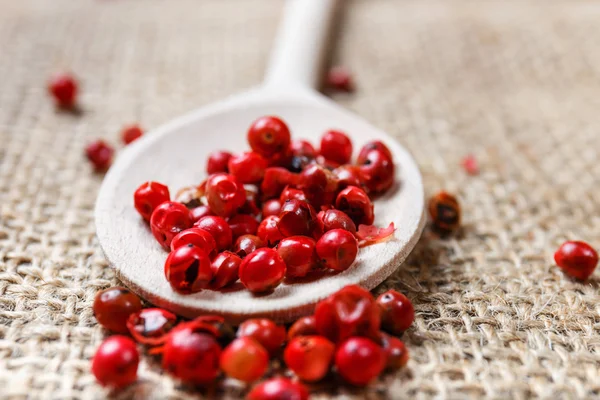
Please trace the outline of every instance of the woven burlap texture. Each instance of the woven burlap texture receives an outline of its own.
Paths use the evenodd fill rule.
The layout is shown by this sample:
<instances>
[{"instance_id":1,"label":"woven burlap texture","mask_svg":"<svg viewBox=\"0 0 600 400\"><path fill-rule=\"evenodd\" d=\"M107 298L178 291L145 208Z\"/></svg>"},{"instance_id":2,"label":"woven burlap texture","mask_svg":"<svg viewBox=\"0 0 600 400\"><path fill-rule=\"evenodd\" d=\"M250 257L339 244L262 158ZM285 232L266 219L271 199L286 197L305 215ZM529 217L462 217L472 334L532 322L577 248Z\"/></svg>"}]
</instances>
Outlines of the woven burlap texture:
<instances>
[{"instance_id":1,"label":"woven burlap texture","mask_svg":"<svg viewBox=\"0 0 600 400\"><path fill-rule=\"evenodd\" d=\"M600 303L598 274L583 284L565 278L552 263L553 250L565 239L584 239L600 247L598 135L600 128L600 2L423 2L383 0L346 1L332 60L354 71L358 89L354 95L335 95L334 99L389 132L411 151L420 165L428 195L443 188L458 194L464 209L464 227L459 235L441 241L427 230L409 260L376 291L394 286L414 300L417 315L414 327L404 336L412 357L407 369L387 376L363 391L328 383L319 386L317 397L362 398L597 398L599 391ZM81 154L85 143L100 136L118 144L118 130L126 123L138 121L151 129L187 111L261 82L283 4L278 0L135 1L131 0L22 0L0 4L0 398L89 399L108 396L89 372L89 360L106 333L95 323L91 308L96 291L118 283L101 253L94 235L93 206L102 176L93 173ZM208 393L191 391L165 375L145 356L140 368L140 382L119 396L126 398L196 398ZM46 80L54 71L73 70L82 82L81 115L57 112L46 93ZM481 162L482 174L470 178L460 167L460 159L470 152ZM245 392L229 384L214 395L237 399Z\"/></svg>"}]
</instances>

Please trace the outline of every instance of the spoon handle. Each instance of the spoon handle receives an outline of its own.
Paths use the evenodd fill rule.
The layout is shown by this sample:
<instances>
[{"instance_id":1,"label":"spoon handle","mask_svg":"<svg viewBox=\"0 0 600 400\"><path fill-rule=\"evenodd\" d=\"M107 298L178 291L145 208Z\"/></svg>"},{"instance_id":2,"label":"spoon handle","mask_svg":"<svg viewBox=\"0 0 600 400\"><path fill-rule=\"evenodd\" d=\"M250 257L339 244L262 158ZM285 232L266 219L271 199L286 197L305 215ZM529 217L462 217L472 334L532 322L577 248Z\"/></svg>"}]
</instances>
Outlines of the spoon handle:
<instances>
[{"instance_id":1,"label":"spoon handle","mask_svg":"<svg viewBox=\"0 0 600 400\"><path fill-rule=\"evenodd\" d=\"M316 88L319 83L321 62L326 48L326 41L330 25L336 6L337 0L286 0L284 17L280 24L279 30L264 83L268 86L287 89L302 88Z\"/></svg>"}]
</instances>

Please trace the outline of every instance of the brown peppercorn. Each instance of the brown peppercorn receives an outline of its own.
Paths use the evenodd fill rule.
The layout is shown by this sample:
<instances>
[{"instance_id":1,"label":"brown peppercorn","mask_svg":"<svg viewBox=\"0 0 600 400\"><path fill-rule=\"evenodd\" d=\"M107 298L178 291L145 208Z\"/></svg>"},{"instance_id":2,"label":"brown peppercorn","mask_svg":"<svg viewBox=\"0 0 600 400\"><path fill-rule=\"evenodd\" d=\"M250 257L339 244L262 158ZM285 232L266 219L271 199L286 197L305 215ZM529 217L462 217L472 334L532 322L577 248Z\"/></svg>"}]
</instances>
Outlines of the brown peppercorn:
<instances>
[{"instance_id":1,"label":"brown peppercorn","mask_svg":"<svg viewBox=\"0 0 600 400\"><path fill-rule=\"evenodd\" d=\"M431 198L428 205L428 210L431 216L435 228L443 233L449 233L455 230L459 227L461 218L461 209L456 197L442 190Z\"/></svg>"}]
</instances>

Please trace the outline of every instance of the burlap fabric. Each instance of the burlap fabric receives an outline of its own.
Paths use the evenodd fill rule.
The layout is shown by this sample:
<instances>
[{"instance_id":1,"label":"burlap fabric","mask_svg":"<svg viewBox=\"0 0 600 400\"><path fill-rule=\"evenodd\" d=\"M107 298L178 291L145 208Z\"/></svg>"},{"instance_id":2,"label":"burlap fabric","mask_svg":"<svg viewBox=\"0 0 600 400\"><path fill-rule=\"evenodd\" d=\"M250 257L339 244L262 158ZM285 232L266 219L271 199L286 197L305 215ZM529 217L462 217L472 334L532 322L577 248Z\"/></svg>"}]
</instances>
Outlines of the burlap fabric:
<instances>
[{"instance_id":1,"label":"burlap fabric","mask_svg":"<svg viewBox=\"0 0 600 400\"><path fill-rule=\"evenodd\" d=\"M347 1L333 60L355 71L358 89L355 95L336 95L335 99L392 134L413 153L421 167L428 194L445 188L458 194L464 207L464 228L459 236L441 241L427 231L407 263L377 291L393 286L412 297L417 311L416 323L405 337L412 357L408 367L361 392L327 382L318 388L319 397L358 398L593 398L600 392L599 368L600 324L597 275L584 285L565 278L552 263L553 250L565 239L583 238L600 247L598 137L600 129L600 5L596 2L431 2L379 0ZM190 110L260 82L283 4L279 0L121 1L20 0L0 3L0 391L2 398L67 399L106 397L89 372L89 359L105 334L95 322L91 308L96 291L118 283L103 257L94 236L93 205L102 177L92 173L81 153L85 143L100 136L116 142L122 124L138 120L149 129ZM124 398L191 398L212 393L191 391L162 374L157 366L144 357L139 384L120 395ZM81 115L56 112L46 93L45 82L52 71L71 69L82 79ZM469 178L458 164L466 153L474 153L482 164L482 174ZM244 391L229 384L213 395L237 399Z\"/></svg>"}]
</instances>

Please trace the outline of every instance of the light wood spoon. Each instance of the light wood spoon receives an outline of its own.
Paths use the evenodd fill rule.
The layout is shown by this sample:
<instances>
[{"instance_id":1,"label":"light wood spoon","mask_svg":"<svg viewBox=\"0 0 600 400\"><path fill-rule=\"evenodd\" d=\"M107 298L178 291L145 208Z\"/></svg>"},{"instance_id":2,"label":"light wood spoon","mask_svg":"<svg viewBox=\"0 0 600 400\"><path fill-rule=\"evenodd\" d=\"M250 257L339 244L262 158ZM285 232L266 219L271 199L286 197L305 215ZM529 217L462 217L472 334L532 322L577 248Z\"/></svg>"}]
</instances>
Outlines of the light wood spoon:
<instances>
[{"instance_id":1,"label":"light wood spoon","mask_svg":"<svg viewBox=\"0 0 600 400\"><path fill-rule=\"evenodd\" d=\"M178 118L139 139L123 151L105 177L96 203L95 216L98 240L107 258L121 280L149 302L187 317L210 313L221 314L233 322L253 317L266 316L280 322L287 322L312 312L315 303L348 284L358 284L368 289L374 288L398 268L416 244L424 225L424 195L421 176L415 162L405 149L383 132L337 105L314 90L317 84L328 29L336 4L336 0L288 0L285 15L265 82L259 87ZM394 221L397 230L391 240L361 249L354 265L344 272L314 280L280 285L269 295L255 296L238 282L233 288L223 291L206 290L192 295L182 295L173 291L164 276L163 268L167 253L158 245L147 226L133 207L133 193L141 183L152 180L167 184L173 193L182 187L200 183L205 177L205 163L210 152L221 148L237 152L247 149L246 132L251 122L262 115L277 115L287 122L294 138L302 138L318 143L323 132L332 128L342 130L350 136L356 150L369 140L382 140L392 151L396 165L396 186L375 202L376 224L383 227Z\"/></svg>"}]
</instances>

